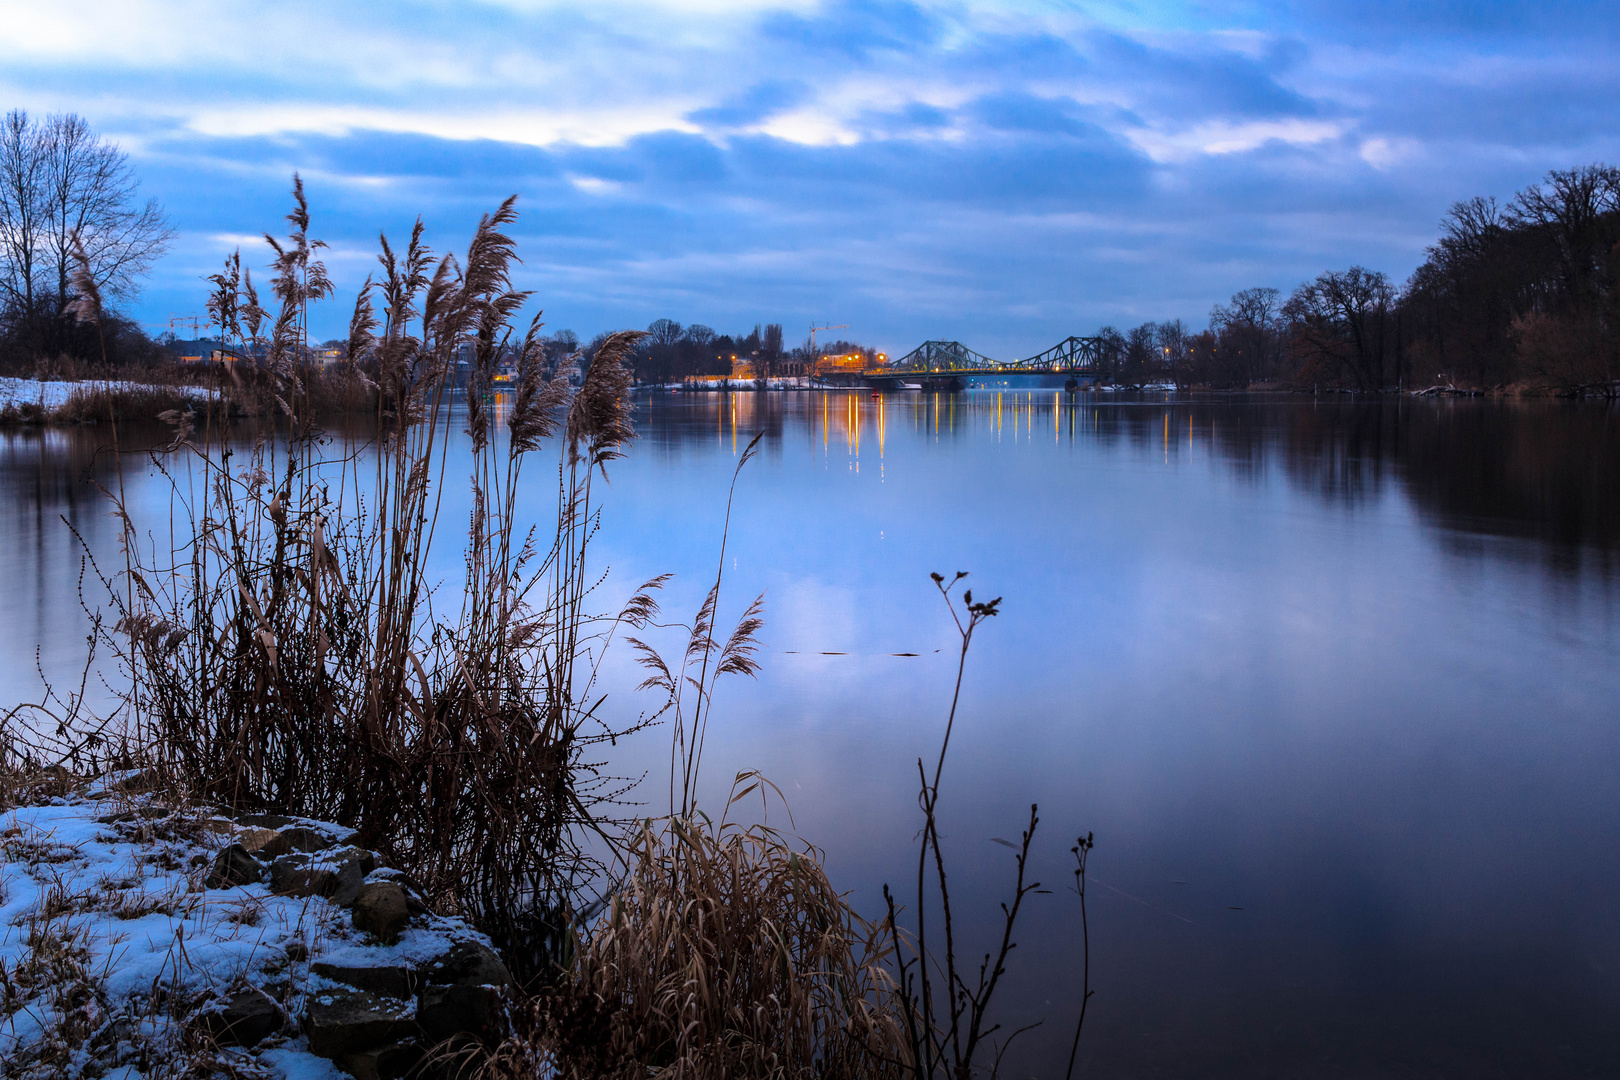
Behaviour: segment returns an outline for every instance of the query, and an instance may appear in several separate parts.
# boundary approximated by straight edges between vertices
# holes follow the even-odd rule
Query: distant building
[[[823,354],[817,358],[817,372],[846,371],[863,371],[868,365],[868,359],[864,354],[858,352],[843,354]]]

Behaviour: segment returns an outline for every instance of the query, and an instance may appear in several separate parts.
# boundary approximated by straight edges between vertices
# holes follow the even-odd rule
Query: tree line
[[[808,347],[786,348],[782,324],[757,324],[747,333],[722,334],[703,324],[682,325],[673,319],[661,318],[649,325],[647,335],[640,343],[632,359],[635,377],[642,382],[663,382],[678,381],[688,376],[729,376],[737,363],[748,363],[755,378],[766,379],[803,373]]]
[[[1206,328],[1197,332],[1180,319],[1099,330],[1099,378],[1117,385],[1223,389],[1262,387],[1379,391],[1440,386],[1489,390],[1527,384],[1573,391],[1620,392],[1620,168],[1598,164],[1553,172],[1504,203],[1480,196],[1454,205],[1441,224],[1441,235],[1402,288],[1382,272],[1358,266],[1323,273],[1286,294],[1274,287],[1245,288],[1211,310]],[[668,381],[691,375],[726,375],[734,358],[750,360],[756,376],[772,377],[812,357],[809,343],[786,350],[776,323],[742,335],[717,335],[709,326],[654,321],[635,359],[636,376],[643,381]],[[875,353],[859,343],[825,342],[817,354]]]
[[[1246,288],[1212,309],[1206,329],[1195,331],[1179,319],[1099,330],[1102,378],[1123,385],[1163,384],[1221,389],[1271,385],[1376,391],[1441,385],[1485,389],[1527,384],[1615,394],[1620,383],[1620,168],[1596,164],[1551,172],[1504,203],[1482,196],[1453,205],[1424,261],[1401,287],[1382,272],[1358,266],[1324,273],[1285,294],[1273,287]],[[71,113],[35,120],[14,109],[0,122],[0,366],[33,366],[42,358],[98,356],[103,345],[114,364],[151,359],[163,352],[138,326],[107,308],[98,333],[73,317],[76,259],[111,304],[133,297],[139,282],[175,236],[158,204],[140,199],[128,156]],[[653,321],[631,360],[636,379],[647,383],[732,374],[734,362],[747,361],[757,379],[805,373],[817,353],[877,355],[874,350],[846,340],[787,347],[779,322],[731,335],[665,318]],[[591,354],[605,335],[583,347],[570,330],[547,338],[547,355]]]
[[[1238,388],[1261,384],[1371,391],[1441,385],[1485,390],[1525,384],[1616,394],[1620,377],[1620,168],[1599,164],[1551,173],[1504,204],[1485,196],[1454,204],[1423,263],[1400,289],[1383,273],[1358,266],[1324,273],[1284,295],[1275,288],[1247,288],[1212,310],[1207,329],[1194,334],[1179,320],[1145,324],[1123,333],[1108,326],[1101,330],[1104,376],[1120,383],[1172,382],[1185,387]]]

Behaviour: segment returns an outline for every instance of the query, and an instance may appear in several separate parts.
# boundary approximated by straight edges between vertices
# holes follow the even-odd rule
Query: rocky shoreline
[[[98,781],[3,815],[4,879],[0,894],[0,972],[7,986],[0,1024],[0,1057],[6,1076],[134,1076],[156,1055],[212,1053],[244,1074],[299,1079],[321,1076],[394,1077],[504,1034],[509,973],[488,942],[462,920],[434,914],[405,875],[381,865],[375,853],[352,845],[353,832],[331,823],[175,806],[142,791],[143,776]],[[62,995],[63,979],[80,983],[76,994]]]

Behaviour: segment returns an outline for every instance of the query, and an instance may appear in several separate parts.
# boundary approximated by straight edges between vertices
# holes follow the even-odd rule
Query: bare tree
[[[127,298],[136,292],[139,281],[175,236],[156,201],[139,202],[136,181],[126,153],[95,135],[84,120],[75,114],[53,115],[37,123],[21,110],[12,110],[0,125],[0,298],[12,323],[22,320],[34,325],[37,344],[53,347],[68,308],[79,292],[75,275],[90,281],[106,298]]]
[[[765,325],[755,365],[756,375],[762,379],[768,379],[778,375],[784,352],[783,329],[781,324],[772,323]]]
[[[1293,347],[1298,351],[1302,372],[1318,372],[1329,379],[1348,375],[1359,390],[1380,390],[1386,385],[1386,361],[1389,356],[1395,292],[1385,274],[1353,265],[1348,271],[1325,273],[1298,288],[1281,310],[1291,329]]]
[[[1158,363],[1162,365],[1164,373],[1174,380],[1179,387],[1185,387],[1191,383],[1190,358],[1190,332],[1183,321],[1179,318],[1158,323],[1156,330],[1156,345],[1158,352]]]
[[[1240,290],[1227,305],[1216,305],[1210,312],[1210,328],[1216,336],[1220,363],[1214,377],[1221,385],[1245,385],[1275,376],[1280,366],[1282,333],[1280,322],[1281,300],[1277,288],[1260,287]]]
[[[40,194],[43,169],[40,141],[25,112],[14,110],[7,114],[0,128],[0,296],[7,309],[31,313],[34,309],[35,289],[40,269],[39,247],[42,237],[40,218],[43,210]]]
[[[1600,164],[1576,169],[1551,171],[1544,183],[1531,186],[1518,194],[1510,211],[1513,223],[1540,231],[1555,245],[1559,258],[1563,290],[1570,306],[1580,313],[1597,306],[1604,286],[1601,268],[1613,245],[1612,229],[1604,226],[1620,208],[1620,168]]]
[[[667,348],[673,348],[681,338],[683,333],[683,327],[679,322],[666,318],[660,318],[649,325],[648,330],[650,344]]]
[[[81,116],[69,114],[49,117],[39,132],[43,146],[43,201],[44,251],[58,302],[65,305],[71,286],[75,237],[81,245],[98,288],[106,296],[128,296],[175,236],[156,200],[137,201],[137,183],[125,152],[95,136]]]

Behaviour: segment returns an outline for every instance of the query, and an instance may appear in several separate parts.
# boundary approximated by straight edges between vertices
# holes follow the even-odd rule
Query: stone
[[[355,988],[383,996],[404,999],[415,996],[417,979],[408,967],[396,965],[373,966],[336,964],[324,961],[315,961],[310,969],[313,974]]]
[[[341,1055],[334,1059],[334,1063],[358,1080],[397,1080],[415,1074],[425,1055],[423,1049],[414,1039],[361,1052]]]
[[[239,834],[236,842],[247,851],[265,857],[282,853],[270,849],[281,835],[273,829],[255,828]]]
[[[330,897],[340,904],[352,903],[357,895],[366,875],[376,868],[376,858],[373,852],[351,847],[318,856],[304,853],[288,854],[275,859],[270,868],[271,891],[281,895]]]
[[[228,999],[223,1009],[203,1014],[200,1021],[219,1044],[249,1047],[254,1046],[282,1028],[286,1018],[277,1003],[259,989],[249,989],[240,992]]]
[[[413,1034],[413,1010],[410,1004],[359,990],[339,990],[316,993],[309,996],[303,1023],[311,1051],[319,1056],[330,1058],[361,1052],[403,1040]]]
[[[336,839],[325,833],[312,828],[301,826],[295,826],[280,830],[280,837],[290,851],[303,852],[314,852],[330,849],[336,845]]]
[[[358,861],[351,860],[340,864],[337,870],[330,896],[333,902],[339,906],[346,907],[353,905],[359,897],[365,881],[365,873]]]
[[[468,986],[505,986],[511,982],[511,976],[503,961],[491,948],[477,941],[466,940],[457,942],[444,954],[425,967],[422,972],[424,981],[436,984]]]
[[[440,1042],[459,1035],[468,1035],[491,1045],[501,1038],[506,1028],[505,997],[503,989],[493,986],[446,985],[425,987],[418,1000],[416,1019],[423,1033],[430,1042]]]
[[[377,869],[378,861],[375,853],[365,849],[353,846],[349,846],[333,852],[328,858],[335,864],[353,862],[360,867],[362,876],[370,874]]]
[[[330,867],[313,863],[308,855],[287,855],[274,860],[270,868],[270,890],[278,895],[297,896],[328,896],[336,884],[336,873]]]
[[[385,943],[393,943],[410,918],[405,890],[394,881],[378,881],[362,884],[353,903],[353,924],[356,929],[370,933]]]
[[[295,819],[281,815],[273,814],[245,814],[236,816],[235,820],[242,825],[277,830],[295,824]]]
[[[326,850],[335,846],[337,841],[329,834],[304,826],[293,826],[278,830],[270,830],[273,834],[265,840],[260,850],[262,855],[272,857],[296,853],[312,853]]]
[[[205,881],[205,887],[213,889],[223,889],[262,881],[265,873],[263,866],[240,844],[232,844],[220,852],[216,858],[212,869]]]
[[[140,770],[111,786],[117,790],[132,793],[150,792],[161,786],[162,779],[160,773],[154,769]]]

